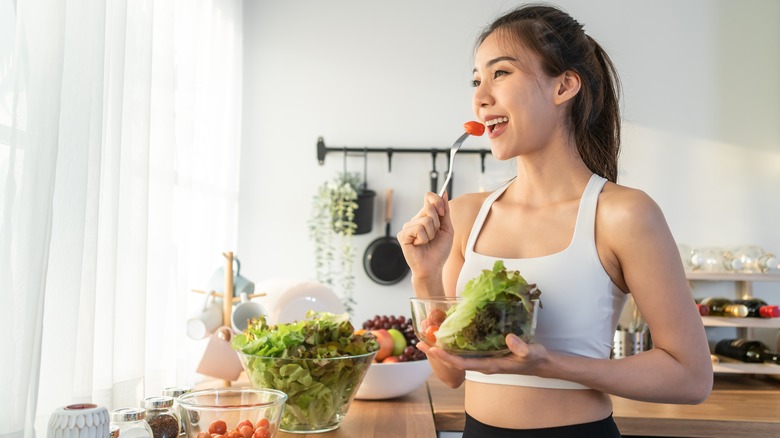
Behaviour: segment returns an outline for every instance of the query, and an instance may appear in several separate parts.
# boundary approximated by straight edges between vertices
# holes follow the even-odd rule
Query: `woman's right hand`
[[[414,276],[424,278],[433,275],[440,275],[450,253],[453,242],[453,228],[450,216],[448,196],[445,192],[443,198],[432,192],[428,192],[425,196],[423,207],[409,222],[405,223],[402,229],[397,236],[405,258]]]

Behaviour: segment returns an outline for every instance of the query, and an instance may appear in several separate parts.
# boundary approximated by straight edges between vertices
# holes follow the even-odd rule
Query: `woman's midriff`
[[[588,389],[553,389],[482,383],[466,380],[465,409],[468,414],[480,422],[497,427],[519,429],[540,428],[585,423],[601,420],[612,414],[612,405],[610,397],[603,393]]]

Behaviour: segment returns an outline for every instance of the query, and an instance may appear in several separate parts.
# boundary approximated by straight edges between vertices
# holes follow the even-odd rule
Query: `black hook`
[[[326,152],[327,152],[323,137],[321,135],[319,138],[318,136],[317,147],[317,158],[320,165],[324,164]]]
[[[386,153],[387,153],[388,163],[388,172],[391,172],[392,170],[392,162],[393,148],[387,148]]]
[[[363,177],[362,190],[366,192],[367,186],[367,149],[368,148],[364,147],[363,154],[364,162]]]

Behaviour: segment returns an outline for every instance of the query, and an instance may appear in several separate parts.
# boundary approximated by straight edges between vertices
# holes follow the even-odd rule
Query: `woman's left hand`
[[[463,370],[477,371],[487,374],[517,374],[536,375],[544,366],[549,359],[549,355],[545,347],[540,344],[528,344],[515,335],[511,334],[506,336],[506,342],[511,352],[506,356],[487,358],[467,358],[450,354],[439,348],[433,347],[428,350],[427,354],[455,368]]]

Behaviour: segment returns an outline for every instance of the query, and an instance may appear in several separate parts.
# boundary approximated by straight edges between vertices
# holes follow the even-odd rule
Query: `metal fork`
[[[450,153],[449,168],[443,185],[438,193],[440,197],[444,194],[445,190],[451,179],[453,171],[454,163],[454,158],[456,153],[460,148],[463,143],[467,137],[472,135],[466,132],[455,141],[451,148]]]

